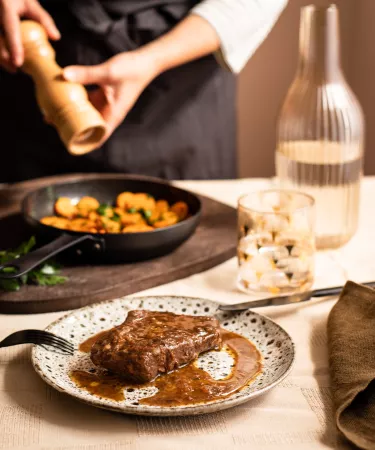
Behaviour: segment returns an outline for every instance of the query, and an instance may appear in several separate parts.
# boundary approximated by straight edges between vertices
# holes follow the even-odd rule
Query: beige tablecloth
[[[285,328],[295,341],[297,353],[293,372],[286,380],[267,394],[236,408],[214,414],[189,418],[146,418],[116,414],[90,407],[55,391],[44,383],[33,371],[27,346],[0,349],[0,449],[107,450],[184,450],[265,449],[270,450],[284,448],[299,450],[305,449],[346,448],[337,435],[333,421],[327,353],[326,320],[334,301],[316,301],[312,303],[260,310]],[[363,184],[360,228],[354,239],[341,250],[318,253],[315,287],[340,285],[350,278],[359,282],[375,280],[375,217],[373,205],[375,190],[375,178],[367,178]],[[236,263],[234,259],[206,272],[140,293],[198,296],[229,303],[245,301],[248,297],[235,289]],[[238,181],[187,182],[179,183],[183,187],[211,196],[234,206],[240,194],[270,186],[271,180],[236,180]],[[27,328],[43,328],[63,313],[52,313],[39,315],[10,316],[0,315],[0,339],[15,330]]]

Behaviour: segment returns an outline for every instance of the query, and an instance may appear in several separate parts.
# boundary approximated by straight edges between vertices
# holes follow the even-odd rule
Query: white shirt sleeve
[[[221,50],[215,54],[218,61],[235,73],[239,73],[256,50],[267,36],[278,19],[281,13],[289,0],[203,0],[191,10],[191,13],[199,15],[210,23],[216,31],[221,41]]]

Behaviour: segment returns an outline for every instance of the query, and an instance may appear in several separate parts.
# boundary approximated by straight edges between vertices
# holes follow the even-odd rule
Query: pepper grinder
[[[89,152],[97,148],[106,131],[106,125],[101,115],[89,101],[86,89],[81,84],[65,81],[62,75],[62,68],[55,62],[55,52],[48,40],[47,34],[41,25],[33,21],[22,21],[21,26],[22,41],[24,48],[25,58],[22,70],[33,78],[35,86],[37,102],[47,121],[55,127],[68,151],[74,155],[81,155]]]

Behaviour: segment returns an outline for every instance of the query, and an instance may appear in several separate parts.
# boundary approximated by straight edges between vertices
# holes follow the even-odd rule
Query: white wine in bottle
[[[358,101],[345,79],[341,66],[338,10],[334,4],[327,8],[311,6],[303,8],[301,15],[299,64],[296,77],[287,95],[280,114],[278,125],[278,139],[276,153],[276,172],[281,187],[305,192],[313,196],[316,202],[316,244],[319,249],[337,248],[348,242],[355,233],[358,225],[360,194],[360,185],[362,176],[364,141],[364,120],[363,113]]]

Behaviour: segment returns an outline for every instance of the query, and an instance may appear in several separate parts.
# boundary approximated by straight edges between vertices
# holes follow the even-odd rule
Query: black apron
[[[36,103],[32,80],[22,73],[13,75],[0,71],[0,115],[2,151],[3,158],[0,167],[0,182],[11,182],[49,175],[78,172],[115,172],[143,174],[170,179],[212,179],[235,178],[236,170],[235,80],[233,75],[219,67],[212,55],[169,71],[158,77],[143,93],[124,121],[101,148],[83,156],[71,156],[61,142],[54,128],[45,124]],[[117,53],[134,49],[162,35],[182,19],[197,2],[193,0],[45,0],[42,4],[53,16],[63,36],[61,41],[54,43],[58,63],[63,66],[74,64],[88,65],[101,63]]]

